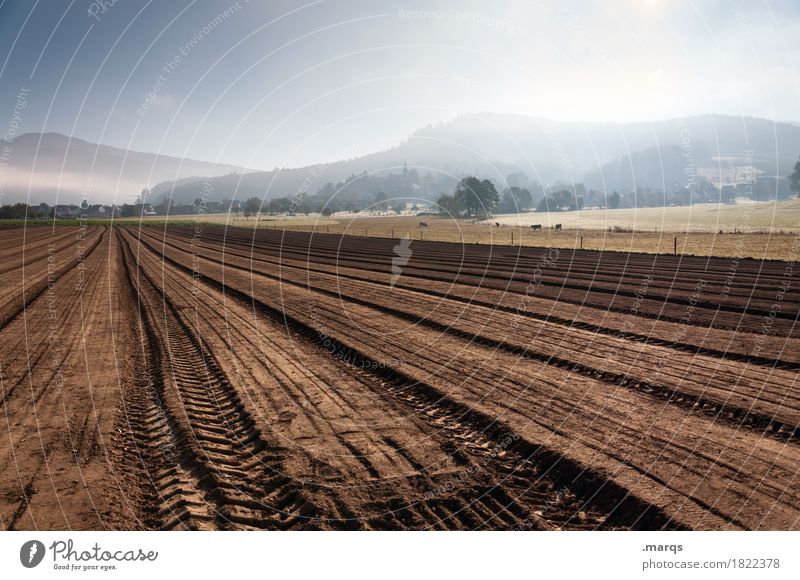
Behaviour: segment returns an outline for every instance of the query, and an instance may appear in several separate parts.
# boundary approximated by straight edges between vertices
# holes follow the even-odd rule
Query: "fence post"
[[[675,236],[674,239],[674,254],[677,255],[677,236]]]

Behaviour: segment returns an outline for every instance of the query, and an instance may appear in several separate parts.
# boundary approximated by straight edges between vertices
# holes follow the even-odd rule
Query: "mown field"
[[[573,212],[549,213],[526,213],[519,216],[513,215],[500,216],[495,220],[505,224],[527,226],[534,223],[540,223],[547,227],[559,223],[570,229],[598,229],[602,230],[618,228],[669,233],[683,233],[687,232],[706,233],[733,232],[800,233],[800,200],[796,199],[775,203],[754,203],[744,200],[736,204],[706,204],[676,207],[628,208],[611,210],[601,209],[590,209]]]
[[[550,247],[564,249],[591,249],[617,252],[676,253],[686,255],[788,260],[796,259],[800,250],[797,244],[800,237],[800,199],[777,203],[722,205],[703,205],[681,207],[604,210],[584,210],[577,212],[541,213],[533,212],[517,215],[501,215],[482,222],[433,216],[405,216],[383,217],[354,214],[340,214],[327,218],[319,216],[272,216],[246,217],[224,214],[207,214],[199,216],[148,216],[140,220],[114,220],[118,225],[161,224],[193,226],[199,223],[256,229],[273,229],[349,235],[364,237],[406,238],[441,242]],[[544,229],[535,232],[529,227],[540,223]],[[562,223],[562,230],[557,232],[551,226]],[[112,224],[107,220],[97,223]],[[420,222],[428,226],[421,229]]]
[[[0,526],[5,529],[780,529],[800,528],[800,397],[797,386],[800,367],[800,301],[794,268],[788,263],[409,241],[265,229],[224,228],[189,226],[0,229],[4,253],[0,268],[0,360],[4,427],[0,432]]]
[[[262,222],[262,228],[269,229],[351,235],[361,237],[404,238],[442,242],[505,246],[543,247],[548,248],[600,250],[612,252],[637,252],[658,254],[675,253],[686,255],[785,260],[795,260],[800,254],[800,233],[732,233],[691,232],[687,233],[647,231],[607,231],[599,229],[569,229],[565,226],[559,231],[545,227],[540,231],[533,231],[529,226],[523,227],[507,225],[496,226],[496,217],[492,222],[476,223],[469,220],[456,220],[434,216],[415,217],[355,217],[332,224],[295,224],[291,222]],[[428,227],[419,227],[420,222],[424,222]]]

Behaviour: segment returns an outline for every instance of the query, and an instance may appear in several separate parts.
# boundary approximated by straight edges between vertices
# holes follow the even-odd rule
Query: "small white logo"
[[[402,273],[402,267],[407,264],[413,253],[410,247],[412,240],[408,237],[399,240],[401,241],[393,248],[395,255],[392,259],[392,265],[391,269],[392,275],[390,281],[390,289],[393,289]]]
[[[20,550],[20,560],[23,566],[27,568],[34,568],[42,561],[45,555],[45,547],[43,543],[37,540],[30,540],[23,544]]]

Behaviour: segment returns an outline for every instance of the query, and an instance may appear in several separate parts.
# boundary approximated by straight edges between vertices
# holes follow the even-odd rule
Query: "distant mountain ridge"
[[[607,191],[638,188],[656,188],[687,183],[687,175],[707,174],[727,163],[748,163],[765,175],[788,176],[800,152],[800,125],[750,117],[736,117],[714,114],[662,121],[630,123],[602,122],[565,122],[512,114],[481,113],[465,115],[417,130],[397,147],[356,158],[298,168],[243,173],[242,168],[130,151],[118,189],[116,177],[120,172],[125,151],[72,139],[68,159],[70,188],[61,183],[61,201],[67,193],[77,200],[92,163],[84,157],[98,150],[102,171],[95,170],[94,189],[98,202],[104,189],[130,194],[129,203],[142,188],[157,183],[148,201],[154,202],[168,198],[189,204],[205,190],[211,192],[207,200],[290,197],[300,192],[314,195],[327,183],[335,184],[366,172],[378,175],[401,172],[405,164],[423,176],[430,173],[438,183],[447,184],[468,174],[490,179],[502,188],[508,175],[523,175],[529,184],[584,183],[589,187]],[[66,137],[46,133],[36,166],[36,183],[31,200],[52,202]],[[6,177],[5,204],[16,196],[7,175],[22,165],[23,194],[31,177],[32,159],[24,157],[31,147],[20,147],[20,142],[31,134],[16,139]]]
[[[233,165],[211,163],[94,144],[84,140],[55,133],[26,133],[10,141],[0,140],[0,184],[2,188],[2,204],[29,201],[33,203],[79,203],[86,198],[91,203],[110,203],[116,198],[118,203],[131,203],[142,189],[155,183],[193,178],[216,177],[235,172],[243,172],[244,168]]]
[[[215,198],[281,197],[294,195],[301,188],[312,194],[326,182],[337,182],[366,171],[372,173],[398,172],[405,164],[416,169],[423,175],[428,172],[459,177],[471,174],[491,179],[502,187],[509,174],[524,173],[533,184],[585,182],[588,186],[609,191],[636,187],[659,188],[677,183],[686,185],[688,175],[702,167],[713,169],[718,157],[742,158],[764,173],[771,175],[789,175],[800,151],[800,126],[750,117],[707,115],[663,121],[635,123],[592,123],[566,122],[509,114],[480,113],[460,116],[452,121],[422,128],[397,147],[349,160],[306,167],[223,177],[212,180]],[[198,184],[189,181],[179,184],[165,184],[161,192],[187,202],[197,196]],[[312,189],[308,191],[308,180],[313,174]]]

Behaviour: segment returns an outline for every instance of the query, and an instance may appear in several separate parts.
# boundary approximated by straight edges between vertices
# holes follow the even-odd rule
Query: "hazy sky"
[[[377,150],[396,144],[417,128],[473,111],[509,112],[567,120],[653,120],[713,112],[800,121],[800,2],[796,0],[563,0],[556,2],[322,1],[220,1],[72,0],[7,0],[0,3],[0,129],[20,125],[22,132],[56,131],[111,145],[268,169],[331,160]],[[25,107],[17,102],[22,90]]]

